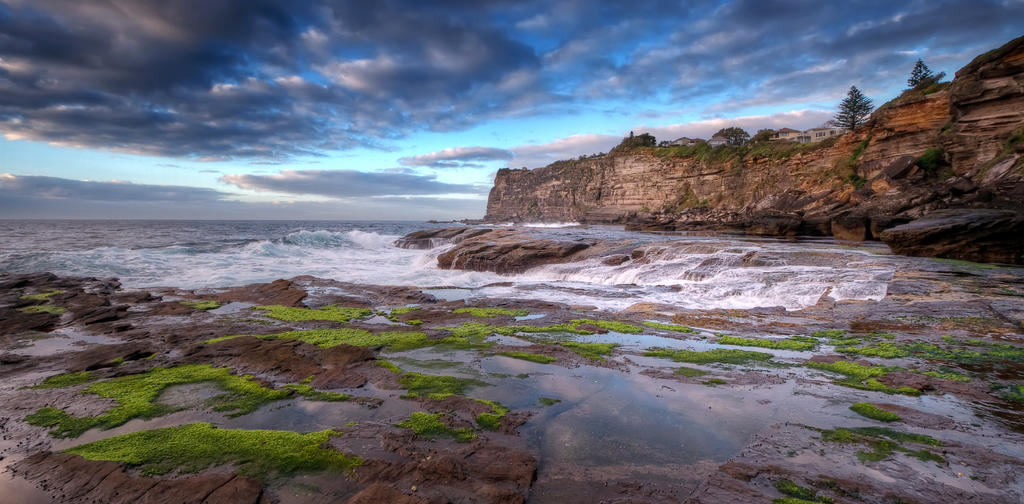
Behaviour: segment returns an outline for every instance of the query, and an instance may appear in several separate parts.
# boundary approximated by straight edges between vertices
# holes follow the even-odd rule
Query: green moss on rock
[[[211,310],[216,309],[222,306],[218,301],[212,300],[205,300],[203,301],[184,301],[180,303],[183,305],[188,306],[198,310]]]
[[[683,333],[695,333],[696,331],[689,327],[681,325],[669,324],[648,321],[644,321],[642,324],[649,327],[665,330]]]
[[[210,382],[226,392],[210,399],[207,404],[215,411],[229,412],[232,417],[252,412],[262,404],[290,397],[291,391],[269,389],[252,380],[250,376],[238,376],[230,374],[226,368],[214,368],[209,365],[186,365],[170,368],[155,368],[149,372],[104,380],[93,384],[83,390],[82,394],[92,394],[115,400],[117,405],[99,415],[91,417],[74,417],[57,408],[43,408],[25,418],[29,424],[46,427],[56,427],[49,433],[55,437],[77,437],[93,427],[108,429],[119,426],[135,418],[153,418],[175,411],[172,407],[155,402],[162,392],[171,386],[205,382]]]
[[[65,451],[88,459],[120,462],[138,468],[146,475],[164,474],[176,470],[185,473],[197,472],[212,466],[233,465],[240,474],[266,479],[273,475],[289,475],[294,473],[331,471],[344,473],[351,471],[363,463],[360,458],[344,454],[326,446],[330,438],[340,434],[330,430],[304,434],[288,431],[219,429],[208,423],[194,423],[182,426],[131,433],[74,447]]]
[[[448,376],[440,376],[409,372],[399,378],[399,383],[403,389],[407,390],[407,394],[401,397],[406,398],[426,397],[439,400],[452,395],[464,395],[469,388],[488,385],[487,383],[478,380]]]
[[[725,335],[718,335],[717,343],[726,345],[759,347],[773,349],[804,351],[813,349],[816,346],[815,342],[791,338],[780,340],[758,339],[744,338]]]
[[[484,318],[494,318],[500,315],[515,317],[525,316],[529,315],[529,311],[520,309],[488,308],[467,307],[455,309],[452,313],[457,314],[468,314],[475,317]]]
[[[29,314],[38,314],[42,313],[54,315],[60,315],[67,312],[66,308],[48,304],[44,305],[36,305],[19,308],[16,311]]]
[[[849,409],[857,413],[862,416],[875,420],[886,422],[901,421],[901,418],[897,415],[888,411],[880,409],[872,404],[862,402],[851,405]]]
[[[524,352],[501,352],[496,355],[498,355],[543,364],[548,364],[556,361],[556,358],[547,355]]]
[[[44,301],[55,295],[64,293],[64,290],[55,289],[42,293],[24,295],[20,296],[19,300],[27,300]]]
[[[468,442],[476,438],[476,434],[471,429],[465,428],[453,429],[441,421],[442,413],[432,414],[425,412],[413,412],[409,418],[397,424],[398,427],[407,428],[412,430],[419,436],[426,438],[433,438],[442,437],[451,438],[459,442]]]
[[[264,311],[266,316],[280,320],[289,322],[312,321],[330,321],[346,323],[352,320],[372,315],[372,310],[365,308],[341,307],[334,305],[326,306],[316,309],[291,307],[280,305],[261,305],[252,307],[253,310]]]
[[[56,388],[60,388],[83,384],[91,381],[95,379],[91,372],[87,371],[59,374],[48,377],[39,385],[32,387],[37,389]]]
[[[761,362],[770,360],[773,356],[767,353],[732,349],[716,349],[705,351],[677,350],[654,348],[650,348],[643,354],[647,356],[670,359],[677,362],[684,362],[702,364],[715,363],[744,364],[750,362]]]

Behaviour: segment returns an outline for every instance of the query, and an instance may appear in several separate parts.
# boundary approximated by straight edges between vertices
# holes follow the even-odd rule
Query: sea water
[[[596,259],[536,267],[513,277],[484,272],[441,270],[435,258],[451,245],[443,245],[426,251],[396,248],[393,241],[409,232],[446,225],[417,222],[293,221],[84,221],[4,220],[0,222],[0,271],[21,273],[47,271],[61,275],[117,277],[127,289],[163,286],[188,288],[223,287],[308,275],[354,283],[450,288],[457,298],[493,297],[543,300],[618,310],[640,302],[664,303],[687,308],[746,308],[778,306],[793,310],[813,305],[823,298],[881,300],[894,273],[913,259],[892,256],[883,244],[844,246],[833,240],[787,240],[629,232],[610,226],[582,226],[575,223],[523,227],[534,236],[564,240],[591,239],[611,240],[653,251],[649,259],[609,266]]]

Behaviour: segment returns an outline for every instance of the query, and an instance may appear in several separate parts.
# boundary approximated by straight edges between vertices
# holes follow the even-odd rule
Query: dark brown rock
[[[175,479],[161,479],[130,475],[119,463],[87,460],[77,455],[47,452],[40,452],[14,465],[14,474],[34,482],[53,496],[55,502],[99,502],[112,504],[129,503],[167,504],[234,503],[258,503],[262,495],[262,486],[254,480],[228,473],[211,473]]]
[[[261,284],[255,284],[248,286],[231,289],[227,292],[214,295],[215,299],[224,303],[235,301],[252,303],[260,305],[279,305],[301,307],[302,301],[307,295],[305,290],[295,285],[289,280],[280,279],[269,283]]]
[[[451,243],[455,243],[487,233],[491,231],[490,229],[480,228],[461,227],[459,228],[442,228],[422,230],[411,233],[395,241],[394,245],[400,248],[413,249],[428,249]]]
[[[896,254],[951,258],[972,261],[1024,264],[1024,213],[1007,210],[975,209],[959,209],[933,212],[918,220],[886,230],[881,234],[881,238]]]

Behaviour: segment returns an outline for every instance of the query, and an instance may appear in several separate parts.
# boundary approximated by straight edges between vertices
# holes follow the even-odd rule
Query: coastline
[[[130,502],[160,488],[187,502],[230,487],[234,502],[310,502],[320,498],[349,502],[424,502],[463,494],[481,502],[564,502],[625,499],[653,502],[709,502],[785,498],[794,487],[841,502],[849,496],[931,502],[981,496],[988,502],[1015,502],[1024,495],[1016,477],[1024,463],[1024,420],[1015,401],[1024,349],[1020,341],[1024,279],[1019,269],[934,260],[926,268],[895,272],[882,299],[871,301],[823,299],[805,308],[702,309],[641,302],[621,311],[596,310],[562,303],[497,298],[444,299],[438,290],[347,283],[305,276],[268,283],[217,289],[123,288],[114,280],[4,274],[0,277],[4,411],[3,486],[32,485],[48,500]],[[188,456],[141,463],[126,459],[88,460],[65,449],[110,458],[101,450],[75,448],[104,439],[125,440],[149,431],[168,437],[196,422],[213,423],[215,436],[256,429],[298,433],[330,432],[324,453],[343,455],[350,465],[270,466],[261,472],[230,453],[214,461]],[[104,416],[125,397],[105,399],[85,391],[151,375],[158,369],[179,370],[152,402],[160,407],[119,424]],[[84,430],[58,416],[25,421],[42,408],[58,408],[94,428]],[[863,402],[900,420],[879,422],[849,409]],[[223,404],[224,386],[248,391]],[[59,438],[49,432],[63,427],[75,437]],[[150,475],[152,463],[170,472]],[[910,477],[923,484],[902,485]]]

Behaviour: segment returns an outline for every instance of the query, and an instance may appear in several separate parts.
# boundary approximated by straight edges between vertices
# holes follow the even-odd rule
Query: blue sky
[[[555,160],[608,150],[630,131],[651,131],[659,140],[687,136],[706,137],[724,126],[808,128],[826,121],[850,85],[857,85],[879,105],[899,93],[914,62],[921,57],[935,70],[951,74],[975,56],[1024,34],[1024,0],[809,3],[777,1],[687,2],[507,1],[318,1],[0,0],[0,218],[117,218],[440,219],[482,216],[493,173],[501,167],[539,167]]]

